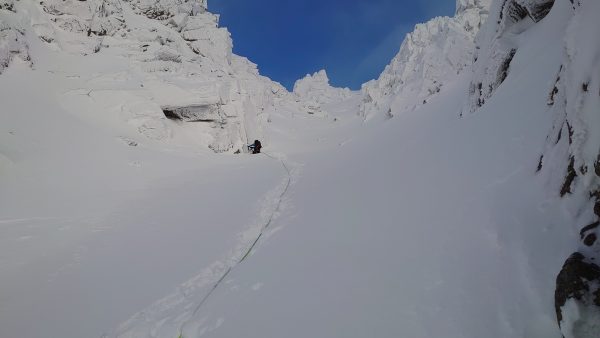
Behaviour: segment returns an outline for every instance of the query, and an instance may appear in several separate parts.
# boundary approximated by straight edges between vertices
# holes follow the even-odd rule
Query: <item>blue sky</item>
[[[296,79],[325,68],[333,85],[358,89],[362,83],[377,77],[397,52],[405,35],[413,29],[414,25],[439,15],[454,15],[455,0],[209,0],[209,11],[221,14],[221,25],[228,28],[234,40],[234,53],[247,57],[258,65],[261,73],[291,89]]]

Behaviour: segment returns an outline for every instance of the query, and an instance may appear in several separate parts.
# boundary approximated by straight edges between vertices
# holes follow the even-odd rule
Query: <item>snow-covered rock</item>
[[[14,0],[2,0],[0,3],[0,75],[6,67],[8,67],[13,58],[16,56],[20,57],[22,60],[29,61],[29,54],[24,35],[25,31],[23,26],[18,23],[19,18],[15,12],[14,4]]]
[[[293,93],[296,97],[297,101],[301,103],[309,114],[315,114],[322,113],[325,106],[334,103],[338,103],[348,99],[357,94],[346,88],[336,88],[331,86],[329,80],[328,76],[325,70],[322,70],[311,75],[309,73],[303,78],[297,81],[294,86]]]
[[[490,9],[490,18],[481,30],[476,39],[475,55],[474,56],[475,62],[473,70],[474,74],[469,91],[469,104],[466,110],[473,112],[490,98],[498,87],[506,78],[510,70],[510,64],[517,51],[517,44],[514,37],[545,17],[554,3],[554,0],[497,0]]]
[[[563,48],[563,54],[556,57],[556,63],[550,63],[546,74],[552,74],[555,81],[545,84],[548,98],[543,102],[532,102],[530,106],[538,108],[543,105],[552,117],[545,144],[538,159],[537,171],[547,182],[551,194],[562,197],[567,209],[575,216],[572,224],[567,225],[580,230],[580,243],[572,243],[578,249],[566,262],[558,275],[555,294],[555,304],[558,322],[565,337],[576,338],[598,337],[597,314],[600,310],[600,269],[597,264],[600,257],[600,244],[597,240],[600,214],[600,127],[600,117],[598,113],[600,85],[600,45],[596,36],[600,28],[597,17],[600,12],[600,3],[593,0],[584,0],[567,3],[548,0],[499,0],[492,3],[489,19],[478,35],[473,73],[466,107],[462,110],[474,112],[492,102],[502,85],[510,76],[518,77],[525,69],[516,67],[513,63],[536,62],[533,58],[540,58],[525,41],[527,37],[539,31],[540,24],[547,16],[561,30],[541,37],[549,43],[560,43]]]
[[[543,169],[561,179],[554,187],[579,210],[577,221],[577,226],[581,228],[581,241],[577,255],[581,256],[581,260],[587,262],[586,269],[575,270],[568,282],[572,285],[578,281],[585,280],[584,286],[575,292],[566,293],[563,285],[557,283],[557,294],[566,294],[566,303],[581,310],[579,316],[564,316],[561,325],[565,337],[588,338],[597,336],[600,329],[598,314],[600,310],[600,270],[597,265],[600,255],[600,245],[597,241],[600,216],[600,117],[597,110],[600,105],[600,45],[597,38],[600,25],[596,17],[600,11],[600,3],[592,0],[583,0],[573,3],[571,17],[563,41],[565,41],[565,55],[561,68],[557,69],[556,82],[548,91],[548,103],[554,116],[554,123],[548,137],[546,148],[540,160]],[[556,303],[559,320],[565,307],[565,300]],[[567,260],[560,275],[569,270],[570,260]],[[589,276],[590,271],[595,271],[595,276]]]
[[[294,99],[282,86],[259,74],[255,65],[247,60],[232,53],[233,44],[229,32],[219,26],[219,16],[208,12],[206,0],[135,0],[127,1],[105,0],[47,0],[37,3],[26,1],[2,0],[0,4],[0,73],[17,54],[24,60],[29,60],[28,42],[25,37],[28,33],[42,41],[43,47],[67,55],[108,59],[115,57],[129,64],[128,70],[110,75],[110,70],[104,70],[103,76],[86,82],[79,90],[90,93],[89,97],[104,95],[102,102],[89,102],[90,111],[94,105],[101,107],[100,111],[118,111],[123,92],[107,92],[102,89],[119,85],[121,77],[137,83],[137,88],[128,90],[135,99],[135,107],[154,107],[149,110],[138,110],[119,114],[126,124],[139,131],[142,135],[161,142],[171,142],[180,129],[196,128],[197,132],[207,137],[195,138],[216,152],[233,151],[243,148],[248,140],[261,137],[262,124],[269,119],[261,114],[278,98]],[[198,117],[195,113],[173,122],[162,114],[160,107],[175,108],[180,111],[186,107],[210,107],[210,118],[206,117],[204,110]],[[74,92],[66,91],[65,100],[67,106],[72,103]],[[187,120],[204,121],[192,127],[185,124]],[[152,105],[142,104],[143,100],[152,100]],[[33,60],[43,56],[32,55]]]
[[[428,98],[440,92],[444,87],[472,64],[474,49],[474,39],[480,27],[487,17],[490,0],[458,0],[456,13],[454,17],[437,17],[426,23],[417,25],[412,33],[408,34],[401,46],[400,51],[378,78],[363,85],[362,90],[364,98],[360,113],[366,120],[376,115],[392,116],[403,111],[411,110],[427,102]],[[393,103],[397,112],[391,109]]]
[[[196,15],[205,13],[207,9],[207,0],[130,0],[131,3],[136,12],[144,15],[151,19],[165,20],[173,17],[179,14],[184,13],[194,16]]]
[[[580,253],[575,253],[568,258],[563,268],[557,278],[556,307],[557,319],[565,338],[592,338],[597,337],[600,331],[600,267]]]

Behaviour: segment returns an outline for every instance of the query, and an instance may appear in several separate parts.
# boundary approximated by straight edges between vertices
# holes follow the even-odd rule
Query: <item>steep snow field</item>
[[[3,163],[0,178],[0,268],[2,279],[0,290],[0,337],[97,337],[160,295],[175,289],[179,284],[227,255],[238,243],[237,235],[261,222],[261,210],[269,206],[265,196],[286,177],[278,162],[245,156],[225,157],[206,152],[198,154],[174,149],[156,149],[141,143],[133,148],[117,134],[112,134],[64,111],[55,100],[56,94],[48,85],[57,79],[39,70],[35,72],[16,66],[1,76],[12,85],[2,89],[1,100],[6,111],[0,124],[1,151],[8,163]],[[36,98],[31,101],[24,93]]]
[[[366,85],[360,93],[330,87],[324,70],[299,81],[293,94],[258,74],[251,62],[231,54],[231,40],[202,2],[103,2],[97,7],[71,7],[52,0],[39,4],[23,0],[0,2],[0,38],[0,287],[0,337],[120,337],[124,338],[263,337],[561,338],[555,306],[556,277],[568,256],[578,249],[581,227],[593,220],[592,199],[598,180],[585,166],[597,152],[597,78],[587,78],[582,90],[594,94],[594,100],[579,96],[580,63],[597,72],[597,45],[582,49],[570,36],[594,30],[598,5],[588,0],[579,12],[570,2],[556,2],[547,16],[548,1],[536,0],[458,1],[456,18],[437,18],[410,34],[399,53],[379,79]],[[584,298],[570,297],[564,308],[563,333],[566,338],[597,338],[598,330]],[[256,137],[264,144],[262,155],[235,154]],[[560,189],[570,175],[569,156],[579,164],[563,198]],[[89,23],[68,11],[90,14],[89,30],[72,28]]]
[[[555,277],[577,240],[577,228],[565,227],[575,215],[563,207],[557,192],[550,191],[546,178],[536,174],[537,160],[553,121],[546,105],[548,89],[544,84],[551,84],[555,75],[546,71],[559,67],[563,49],[550,38],[563,30],[568,8],[557,8],[545,22],[522,37],[520,54],[512,65],[512,73],[491,101],[474,115],[460,117],[469,78],[464,75],[442,94],[417,111],[399,115],[385,124],[349,131],[355,137],[335,148],[315,147],[308,155],[288,148],[288,159],[304,165],[286,200],[287,209],[276,221],[276,228],[249,259],[232,271],[190,321],[184,309],[176,312],[177,316],[158,316],[128,324],[124,337],[143,336],[160,322],[163,336],[176,336],[181,318],[185,318],[183,336],[236,337],[523,337],[532,338],[561,337],[555,318],[553,299]],[[303,133],[310,140],[311,131]]]

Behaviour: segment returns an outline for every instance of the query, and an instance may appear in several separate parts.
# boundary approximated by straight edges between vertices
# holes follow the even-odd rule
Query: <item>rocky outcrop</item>
[[[558,41],[565,41],[565,57],[558,71],[554,85],[550,88],[548,104],[555,119],[543,154],[545,161],[553,165],[544,166],[543,171],[559,179],[555,183],[562,196],[578,206],[580,210],[577,220],[581,225],[579,249],[565,263],[557,279],[555,303],[558,321],[564,336],[568,338],[591,338],[600,336],[600,269],[598,265],[600,258],[600,243],[598,243],[598,227],[600,223],[600,119],[597,109],[600,104],[600,60],[592,56],[600,54],[600,47],[596,35],[600,29],[600,25],[596,17],[600,10],[600,3],[594,0],[581,0],[572,2],[572,6],[562,6],[571,10],[571,17],[564,37]],[[537,13],[529,13],[530,8],[538,9],[540,13],[544,13],[549,2],[537,1],[538,6],[524,7],[533,18]]]
[[[556,284],[555,301],[555,305],[558,323],[565,338],[591,338],[598,337],[600,330],[600,267],[582,254],[578,252],[572,255],[567,260],[557,278]]]
[[[555,117],[543,157],[550,161],[562,163],[561,196],[584,196],[590,205],[590,214],[600,218],[597,208],[600,182],[600,131],[597,127],[600,123],[600,117],[596,109],[600,103],[600,79],[593,74],[600,74],[600,60],[589,56],[600,54],[600,45],[588,42],[595,41],[594,34],[600,29],[600,25],[591,16],[590,11],[600,10],[600,5],[595,1],[583,0],[573,5],[571,18],[565,39],[565,59],[558,72],[554,86],[549,91],[549,106]]]
[[[417,25],[414,31],[407,36],[401,46],[398,54],[386,68],[379,78],[363,85],[362,90],[364,99],[359,112],[366,120],[378,115],[385,116],[392,116],[400,112],[414,109],[426,103],[428,99],[443,90],[444,86],[456,79],[457,75],[470,67],[473,61],[474,42],[475,37],[488,14],[488,8],[491,0],[458,0],[456,12],[454,18],[444,17],[436,18],[424,24]]]
[[[569,206],[577,209],[576,221],[581,229],[580,243],[572,243],[576,251],[566,261],[556,280],[555,301],[557,320],[565,338],[590,338],[600,336],[600,245],[598,241],[600,218],[600,118],[597,108],[600,104],[600,60],[600,45],[596,36],[600,28],[597,16],[600,11],[600,2],[593,0],[582,0],[559,3],[552,0],[498,0],[492,4],[488,20],[476,38],[476,51],[468,102],[464,111],[475,112],[487,102],[510,74],[513,59],[519,57],[520,48],[519,35],[531,29],[547,16],[557,14],[552,19],[566,27],[558,32],[565,35],[551,37],[564,45],[564,58],[560,67],[547,71],[556,73],[554,82],[549,84],[547,105],[554,122],[548,133],[546,144],[537,163],[537,172],[547,178],[556,196],[562,197]]]
[[[161,108],[167,118],[187,122],[222,122],[225,118],[221,115],[219,104],[199,104],[193,105],[179,107],[166,106]]]

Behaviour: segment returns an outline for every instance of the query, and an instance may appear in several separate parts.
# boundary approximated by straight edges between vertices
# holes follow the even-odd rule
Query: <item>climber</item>
[[[262,146],[260,141],[259,140],[255,140],[253,144],[249,145],[248,148],[251,152],[252,150],[252,154],[259,154],[261,150]]]

